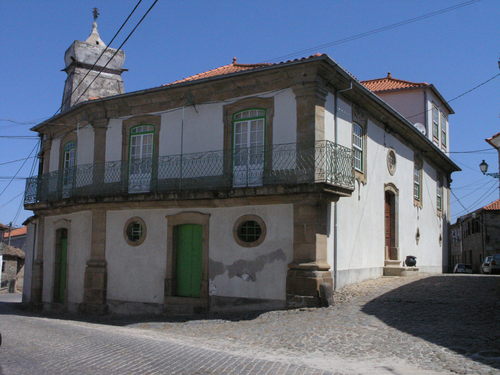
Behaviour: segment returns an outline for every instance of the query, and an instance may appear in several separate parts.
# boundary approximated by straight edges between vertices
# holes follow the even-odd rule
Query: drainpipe
[[[338,282],[337,253],[338,255],[338,216],[337,201],[334,202],[334,209],[333,216],[334,222],[334,252],[333,256],[334,286],[334,290],[337,290]],[[334,135],[335,145],[338,146],[338,121],[337,117],[338,107],[338,95],[339,93],[351,90],[353,87],[351,80],[349,88],[340,90],[335,90],[334,95]]]

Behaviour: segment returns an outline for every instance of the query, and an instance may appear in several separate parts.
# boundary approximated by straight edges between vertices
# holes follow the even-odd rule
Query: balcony
[[[296,143],[272,145],[272,147],[258,146],[238,149],[232,153],[222,151],[214,151],[175,155],[161,156],[153,158],[79,165],[61,172],[56,171],[27,179],[24,203],[28,206],[40,203],[47,203],[73,199],[99,199],[107,197],[125,196],[129,197],[140,194],[178,194],[183,192],[212,191],[218,192],[244,188],[255,188],[280,185],[289,186],[319,184],[324,184],[338,190],[350,193],[354,188],[353,160],[351,149],[328,141],[319,141],[313,146],[305,147]]]

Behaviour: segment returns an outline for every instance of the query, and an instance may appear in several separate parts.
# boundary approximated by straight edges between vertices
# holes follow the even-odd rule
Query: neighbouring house
[[[120,50],[100,75],[96,75],[116,51],[109,47],[88,76],[96,79],[88,91],[76,85],[105,47],[95,24],[87,41],[75,41],[65,53],[67,79],[63,96],[63,112],[33,127],[42,138],[40,174],[27,180],[25,207],[36,214],[28,221],[28,251],[24,301],[39,305],[92,312],[184,312],[268,309],[325,304],[333,288],[394,272],[408,255],[416,255],[420,271],[441,273],[447,267],[450,174],[460,169],[447,157],[449,144],[448,115],[454,113],[432,85],[404,81],[390,77],[361,82],[325,54],[278,63],[243,64],[234,59],[230,64],[165,85],[124,94],[122,78],[124,53]],[[390,93],[391,103],[384,98]]]
[[[8,245],[5,243],[0,242],[0,261],[1,265],[0,280],[0,288],[7,288],[13,293],[16,289],[23,290],[24,270],[24,265],[25,255],[24,251],[18,248]]]
[[[4,234],[6,232],[9,230],[9,227],[5,225],[0,223],[0,242],[3,242]]]
[[[451,246],[450,269],[457,263],[471,264],[473,272],[480,272],[480,266],[486,256],[500,253],[500,199],[483,207],[465,215],[458,217],[456,223],[450,225],[450,242]]]
[[[23,227],[8,229],[3,234],[3,242],[11,246],[24,250],[25,248],[27,233],[27,226],[21,226]]]

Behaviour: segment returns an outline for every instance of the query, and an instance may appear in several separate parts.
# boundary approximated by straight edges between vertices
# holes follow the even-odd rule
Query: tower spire
[[[101,46],[106,47],[105,43],[104,43],[100,37],[99,32],[98,34],[97,20],[100,14],[98,8],[93,8],[92,14],[93,16],[93,20],[91,33],[85,42],[92,44]]]

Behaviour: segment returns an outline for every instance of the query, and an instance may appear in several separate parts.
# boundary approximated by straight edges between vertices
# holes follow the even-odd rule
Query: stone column
[[[38,308],[42,307],[43,279],[43,252],[44,230],[44,217],[40,215],[36,228],[36,248],[33,249],[36,253],[33,263],[32,268],[31,295],[31,303],[33,307]]]
[[[93,179],[94,187],[98,187],[104,183],[105,165],[106,139],[106,134],[109,121],[108,119],[101,119],[92,121],[92,125],[94,132],[94,156],[93,160],[94,166],[94,170]]]
[[[91,251],[90,258],[87,262],[85,273],[84,286],[84,301],[81,308],[85,312],[100,314],[107,312],[107,265],[105,256],[106,236],[106,211],[103,209],[92,209],[92,216]]]
[[[328,209],[330,201],[317,197],[313,197],[293,204],[293,231],[294,235],[293,252],[293,261],[289,266],[287,277],[287,303],[289,307],[310,306],[319,306],[328,304],[329,299],[333,290],[333,282],[327,258]]]
[[[51,139],[49,139],[47,135],[44,135],[41,147],[41,151],[40,153],[42,156],[43,160],[42,169],[42,173],[44,174],[49,172],[50,157],[51,147]]]
[[[322,152],[322,145],[320,141],[325,141],[325,106],[327,91],[319,82],[314,81],[300,84],[293,87],[296,98],[297,123],[296,126],[297,147],[296,145],[297,158],[296,158],[299,169],[303,171],[303,175],[298,179],[297,183],[313,183],[324,178],[324,171],[321,170],[321,165],[316,166],[317,154]]]

